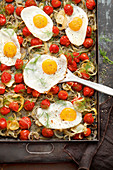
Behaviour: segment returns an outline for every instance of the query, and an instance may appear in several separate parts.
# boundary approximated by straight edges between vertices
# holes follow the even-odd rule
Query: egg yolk
[[[4,50],[3,48],[4,52],[4,55],[7,57],[12,58],[16,55],[17,51],[17,49],[16,45],[12,42],[7,42],[4,46]]]
[[[47,25],[48,21],[46,17],[45,16],[41,14],[38,14],[33,17],[33,21],[34,25],[38,28],[43,28]]]
[[[75,110],[71,108],[64,108],[60,114],[60,118],[65,121],[74,121],[75,120],[77,115]]]
[[[47,74],[54,74],[57,70],[57,65],[55,61],[50,59],[46,59],[48,60],[43,61],[42,66],[43,71]]]
[[[73,19],[69,24],[70,29],[72,29],[74,31],[78,31],[81,27],[83,22],[81,18],[77,17],[73,18]]]

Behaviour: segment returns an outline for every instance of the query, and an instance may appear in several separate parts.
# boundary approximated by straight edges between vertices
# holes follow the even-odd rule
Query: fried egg
[[[24,8],[21,13],[21,16],[26,25],[31,33],[36,37],[42,40],[43,41],[47,41],[51,38],[53,34],[52,30],[53,26],[53,23],[50,17],[41,9],[35,6],[31,6],[31,7]]]
[[[15,65],[16,59],[17,59],[21,58],[20,47],[20,45],[18,41],[17,36],[13,29],[10,29],[4,28],[0,30],[0,62],[8,66],[10,66]]]
[[[49,108],[47,109],[38,108],[37,111],[37,116],[36,116],[40,123],[44,126],[51,129],[65,129],[73,127],[79,124],[82,120],[82,115],[81,113],[76,111],[73,106],[71,102],[67,101],[64,101],[60,100],[55,103],[51,104]]]
[[[87,15],[84,11],[84,10],[77,6],[73,5],[73,14],[70,16],[67,15],[67,27],[65,31],[67,36],[72,44],[77,45],[75,46],[79,46],[82,45],[85,39],[86,35],[87,27],[88,23],[88,19]]]
[[[38,55],[38,54],[28,62],[24,70],[23,75],[25,84],[41,93],[45,93],[49,91],[54,85],[58,83],[62,80],[63,80],[66,74],[67,66],[67,61],[66,57],[62,54],[59,58],[51,56],[48,54],[42,55]]]

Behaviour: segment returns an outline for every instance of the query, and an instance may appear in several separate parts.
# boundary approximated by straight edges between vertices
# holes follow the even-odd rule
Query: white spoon
[[[67,70],[66,78],[65,78],[61,81],[59,82],[62,83],[71,81],[72,82],[77,82],[83,84],[92,88],[96,90],[104,93],[109,95],[113,96],[113,89],[104,85],[99,84],[94,82],[88,81],[90,80],[85,80],[76,76],[68,69]]]

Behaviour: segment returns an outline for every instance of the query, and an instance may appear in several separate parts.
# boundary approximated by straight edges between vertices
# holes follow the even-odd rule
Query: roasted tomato
[[[34,107],[35,106],[34,102],[27,100],[26,101],[24,104],[24,109],[28,111],[31,111]]]
[[[31,40],[31,46],[35,46],[38,45],[37,49],[38,48],[41,48],[42,42],[43,44],[42,40],[41,40],[38,38],[34,38],[32,39]]]
[[[2,83],[8,83],[11,79],[11,74],[7,72],[3,72],[1,78]]]
[[[24,84],[19,84],[15,86],[14,91],[17,93],[21,93],[25,92],[25,88]]]
[[[37,6],[36,2],[33,0],[27,0],[25,4],[25,7],[33,6]]]
[[[13,2],[13,0],[5,0],[5,1],[11,3],[9,2]]]
[[[86,86],[86,87],[83,88],[83,95],[86,96],[91,97],[94,93],[94,89],[91,88]]]
[[[91,129],[89,128],[88,127],[86,132],[84,132],[84,136],[87,136],[85,137],[90,136],[91,132]]]
[[[59,91],[59,86],[55,85],[51,88],[50,93],[51,91],[53,95],[54,93],[54,95],[58,93]]]
[[[38,91],[34,90],[32,90],[32,93],[33,97],[39,97],[40,95],[40,93]]]
[[[0,14],[0,26],[1,26],[5,25],[6,21],[6,17],[2,14]]]
[[[54,33],[53,36],[54,37],[55,37],[59,34],[59,30],[58,27],[54,26],[53,27],[52,32]]]
[[[22,130],[20,133],[20,139],[23,140],[28,140],[28,136],[30,132],[29,130]]]
[[[77,133],[79,134],[75,134],[73,137],[74,140],[82,140],[84,136],[84,133]]]
[[[73,86],[74,82],[66,82],[68,85]]]
[[[23,60],[21,59],[17,59],[15,64],[15,68],[18,69],[22,69],[23,65]]]
[[[89,26],[87,26],[86,37],[91,37],[92,32],[92,28]]]
[[[72,88],[73,90],[78,92],[82,90],[83,85],[79,83],[75,82],[74,81]]]
[[[23,35],[26,37],[31,35],[31,33],[27,27],[24,27],[23,30]]]
[[[17,16],[21,16],[21,11],[25,8],[22,6],[20,6],[16,8],[16,12]]]
[[[85,72],[81,72],[82,76],[82,78],[88,80],[86,79],[90,79],[90,75],[84,71]]]
[[[73,11],[73,7],[69,4],[67,4],[64,6],[64,10],[66,14],[70,16],[71,14],[72,16]]]
[[[1,72],[2,71],[7,70],[9,70],[11,67],[4,64],[1,64],[0,67]]]
[[[79,56],[80,58],[80,54],[76,52],[73,52],[74,60],[77,64],[78,63],[80,62]]]
[[[72,61],[71,64],[68,64],[68,69],[72,72],[76,71],[77,69],[77,65],[75,61]]]
[[[29,117],[22,117],[19,122],[19,127],[22,129],[29,129],[31,126],[31,121]]]
[[[65,90],[61,90],[58,94],[59,99],[64,100],[66,100],[68,96],[68,94]]]
[[[42,130],[42,134],[43,136],[48,138],[53,136],[54,134],[53,130],[52,129],[44,128]]]
[[[76,4],[77,4],[81,2],[81,0],[71,0]]]
[[[5,6],[5,11],[7,15],[9,15],[13,14],[14,10],[14,6],[11,4],[9,4]]]
[[[71,102],[73,105],[75,101],[78,101],[84,99],[81,97],[75,97]]]
[[[27,93],[30,94],[32,93],[33,89],[29,87],[27,87]]]
[[[52,0],[51,3],[54,8],[60,7],[61,5],[61,1],[57,0]]]
[[[88,124],[92,124],[94,121],[94,116],[93,118],[92,113],[89,113],[85,114],[84,118],[84,122]]]
[[[40,105],[42,107],[40,108],[47,109],[50,105],[50,101],[47,99],[46,99],[42,101]]]
[[[0,108],[0,113],[3,115],[8,115],[6,114],[10,113],[10,109],[9,108],[4,106],[5,107]]]
[[[51,6],[44,6],[44,8],[43,9],[46,14],[51,15],[53,12],[53,7]]]
[[[0,84],[0,94],[4,94],[5,92],[5,86],[2,84]]]
[[[23,81],[23,77],[22,73],[16,73],[14,77],[16,83],[21,83]]]
[[[96,4],[94,0],[87,0],[86,2],[86,6],[89,10],[93,10],[94,9]]]
[[[66,46],[67,48],[70,44],[70,42],[67,36],[62,36],[60,39],[60,44]]]
[[[59,51],[59,47],[55,44],[51,44],[53,45],[50,45],[49,49],[51,53],[58,53]]]
[[[7,123],[5,118],[1,118],[0,121],[0,129],[3,129],[7,128]]]
[[[19,108],[19,106],[17,102],[12,102],[9,104],[9,108],[14,111],[17,112]]]
[[[17,36],[18,41],[21,46],[23,42],[23,38],[21,36]]]
[[[93,39],[91,38],[86,38],[83,44],[85,48],[90,48],[93,44]]]
[[[89,58],[87,54],[85,53],[83,53],[79,56],[80,60],[84,61],[85,60],[89,60]]]

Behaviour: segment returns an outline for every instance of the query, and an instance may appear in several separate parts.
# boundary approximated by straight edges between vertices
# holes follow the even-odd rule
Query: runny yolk
[[[43,71],[47,74],[54,74],[57,70],[57,65],[55,61],[51,59],[47,59],[43,61],[42,66]]]
[[[4,46],[4,50],[3,48],[4,52],[4,55],[7,57],[12,58],[16,55],[17,51],[17,49],[16,45],[12,42],[7,42]]]
[[[44,15],[40,14],[38,14],[33,17],[33,21],[34,25],[38,28],[44,28],[47,24],[48,20],[47,19]]]
[[[73,18],[73,20],[69,23],[69,27],[74,31],[78,31],[81,27],[83,22],[81,18],[77,17]]]
[[[75,120],[77,115],[75,110],[71,108],[64,108],[60,114],[60,118],[65,121],[74,121]]]

